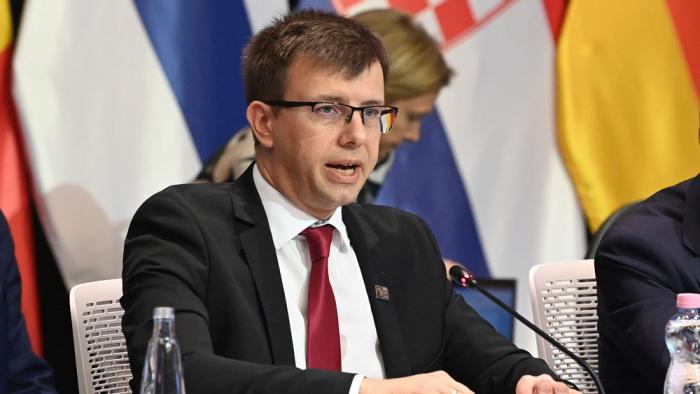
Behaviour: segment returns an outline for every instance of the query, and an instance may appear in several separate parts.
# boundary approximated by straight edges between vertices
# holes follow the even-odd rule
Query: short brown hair
[[[388,104],[398,100],[407,99],[437,91],[448,84],[454,72],[447,65],[442,55],[440,46],[429,34],[408,15],[394,9],[377,9],[360,13],[351,17],[373,30],[381,39],[388,53],[391,69],[385,82],[386,88],[385,98]]]
[[[365,26],[353,20],[329,13],[315,10],[304,10],[291,13],[276,20],[253,37],[244,50],[243,59],[243,75],[247,103],[256,100],[277,100],[283,98],[286,73],[295,56],[306,56],[321,66],[342,73],[349,78],[354,78],[371,66],[374,62],[379,61],[386,81],[388,66],[387,56],[381,40]]]

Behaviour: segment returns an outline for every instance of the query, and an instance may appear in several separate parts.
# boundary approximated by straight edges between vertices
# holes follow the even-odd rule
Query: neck
[[[274,173],[262,162],[256,160],[257,167],[264,180],[273,188],[278,192],[290,203],[298,209],[320,221],[325,221],[329,219],[335,211],[335,209],[329,210],[318,210],[308,206],[294,196],[286,193],[284,187],[281,186],[281,182],[278,182],[278,178],[274,176]]]

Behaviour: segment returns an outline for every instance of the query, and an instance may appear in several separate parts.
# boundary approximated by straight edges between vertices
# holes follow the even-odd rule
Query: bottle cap
[[[677,307],[686,309],[695,308],[700,308],[700,294],[694,293],[678,293],[677,296]]]
[[[155,307],[153,311],[153,318],[156,319],[163,319],[174,318],[174,309],[171,307],[160,306],[162,307]]]

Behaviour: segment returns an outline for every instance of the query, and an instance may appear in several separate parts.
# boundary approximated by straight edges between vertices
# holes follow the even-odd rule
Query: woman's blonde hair
[[[390,9],[378,9],[363,12],[350,17],[374,31],[381,39],[388,53],[389,61],[389,74],[386,84],[385,100],[389,103],[438,91],[449,83],[453,72],[447,65],[441,53],[438,43],[420,26],[416,24],[410,16],[399,11]]]

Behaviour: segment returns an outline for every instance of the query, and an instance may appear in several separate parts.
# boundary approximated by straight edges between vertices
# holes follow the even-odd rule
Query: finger
[[[458,394],[474,394],[474,392],[472,391],[466,386],[460,383],[455,381],[454,384],[453,390],[456,390]]]
[[[535,387],[533,391],[533,393],[540,394],[555,394],[554,389],[552,382],[548,382],[543,380],[539,380],[535,385]]]
[[[555,393],[558,394],[570,394],[569,387],[565,384],[561,382],[556,382],[554,388],[555,386]]]
[[[551,376],[547,375],[540,375],[535,378],[535,387],[534,392],[538,394],[555,394],[555,389],[556,383]]]
[[[475,394],[468,387],[457,381],[452,378],[449,374],[444,371],[438,371],[431,373],[431,374],[437,377],[441,380],[446,384],[447,393],[452,394],[456,392],[459,394]]]
[[[461,389],[454,387],[456,388],[451,388],[446,391],[446,394],[475,394],[474,392],[467,388],[463,388]]]
[[[535,380],[534,376],[526,375],[520,378],[516,386],[516,394],[532,394],[534,391],[534,386]]]

